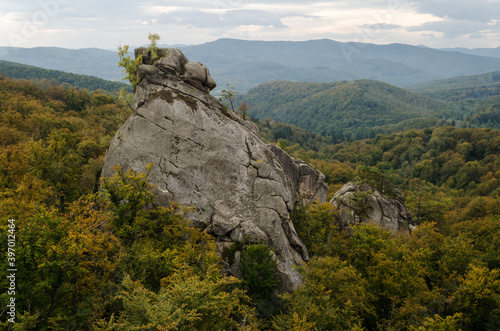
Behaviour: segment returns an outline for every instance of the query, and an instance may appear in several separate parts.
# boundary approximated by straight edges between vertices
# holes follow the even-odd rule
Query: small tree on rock
[[[235,112],[234,106],[233,103],[233,97],[238,94],[239,94],[239,92],[235,90],[233,86],[232,86],[228,83],[227,85],[226,83],[227,89],[223,89],[221,92],[221,95],[219,99],[221,102],[225,99],[226,100],[230,103],[232,111]]]

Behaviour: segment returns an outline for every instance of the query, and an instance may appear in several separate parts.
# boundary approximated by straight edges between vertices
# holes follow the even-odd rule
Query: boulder
[[[405,204],[403,196],[399,195],[395,198],[390,198],[383,195],[379,192],[366,184],[357,184],[349,182],[336,192],[330,203],[334,204],[339,211],[338,216],[342,225],[347,226],[360,223],[372,223],[394,232],[398,231],[408,233],[414,228],[412,215]]]
[[[216,83],[210,75],[208,68],[199,62],[188,62],[185,67],[184,77],[185,81],[203,90],[209,91],[216,87]]]
[[[276,147],[265,144],[260,138],[256,126],[229,111],[215,98],[207,92],[216,85],[203,65],[191,62],[178,50],[159,49],[158,54],[162,57],[153,59],[146,49],[137,49],[135,55],[143,55],[143,64],[139,65],[137,74],[140,80],[135,89],[134,100],[134,113],[118,131],[112,141],[104,162],[102,177],[110,177],[113,173],[112,168],[118,164],[123,168],[143,172],[150,161],[154,166],[147,180],[156,185],[157,203],[168,204],[172,199],[195,209],[187,215],[191,222],[214,236],[222,251],[234,243],[251,242],[262,242],[271,246],[276,254],[282,290],[292,290],[300,284],[300,277],[293,267],[308,260],[308,252],[298,236],[290,219],[290,213],[304,193],[304,200],[325,202],[326,188],[323,175],[305,163],[292,159]],[[227,264],[227,271],[238,276],[237,257]]]

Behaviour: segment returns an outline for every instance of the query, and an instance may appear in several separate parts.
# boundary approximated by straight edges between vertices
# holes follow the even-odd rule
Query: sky
[[[439,48],[455,47],[478,48],[500,47],[500,0],[338,0],[334,1],[274,0],[164,0],[0,0],[0,46],[28,47],[51,46],[70,48],[89,48],[115,49],[121,45],[139,45],[148,44],[148,33],[158,33],[161,37],[160,44],[173,45],[185,45],[200,44],[223,38],[232,38],[250,40],[283,40],[298,41],[327,38],[343,42],[353,41],[380,44],[401,43]]]

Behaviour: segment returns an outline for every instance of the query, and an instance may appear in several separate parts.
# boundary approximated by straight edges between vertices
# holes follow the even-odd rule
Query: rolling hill
[[[477,75],[465,76],[431,81],[417,84],[407,87],[408,90],[420,93],[427,96],[454,101],[458,101],[466,99],[483,99],[494,96],[500,96],[500,71],[493,72]]]
[[[257,86],[240,97],[240,101],[246,101],[251,107],[250,114],[260,119],[265,118],[291,124],[326,135],[330,135],[341,140],[348,139],[358,139],[374,137],[378,133],[387,133],[412,128],[422,128],[444,124],[443,120],[451,121],[461,119],[462,115],[458,113],[458,107],[452,103],[437,100],[420,95],[383,82],[371,80],[359,80],[347,82],[312,83],[277,81],[271,82]]]
[[[58,70],[53,70],[45,69],[33,66],[16,63],[0,60],[0,74],[12,79],[40,80],[44,79],[55,80],[60,84],[66,84],[75,87],[84,88],[91,91],[101,89],[110,92],[116,92],[124,88],[131,91],[131,86],[127,84],[123,83],[109,81],[95,77],[69,73]]]
[[[121,68],[118,67],[118,56],[116,52],[94,48],[76,49],[70,49],[54,47],[17,48],[11,47],[0,47],[0,60],[10,61],[12,62],[30,65],[46,69],[59,70],[72,73],[98,77],[105,80],[120,81],[124,75],[121,72]]]

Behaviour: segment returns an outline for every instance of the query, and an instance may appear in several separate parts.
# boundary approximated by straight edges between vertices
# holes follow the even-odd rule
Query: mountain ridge
[[[477,74],[497,70],[500,66],[500,58],[485,57],[457,52],[403,44],[380,45],[365,43],[344,43],[328,39],[320,39],[304,41],[252,41],[224,38],[198,45],[188,45],[179,48],[190,58],[206,64],[219,86],[218,92],[228,83],[243,92],[253,87],[271,80],[284,79],[295,81],[324,82],[330,81],[364,79],[377,79],[400,87],[426,81],[463,75]],[[92,48],[76,49],[68,49],[53,47],[45,47],[29,49],[0,47],[0,60],[10,61],[80,74],[90,75],[109,80],[120,80],[124,76],[117,65],[118,59],[116,52]]]

